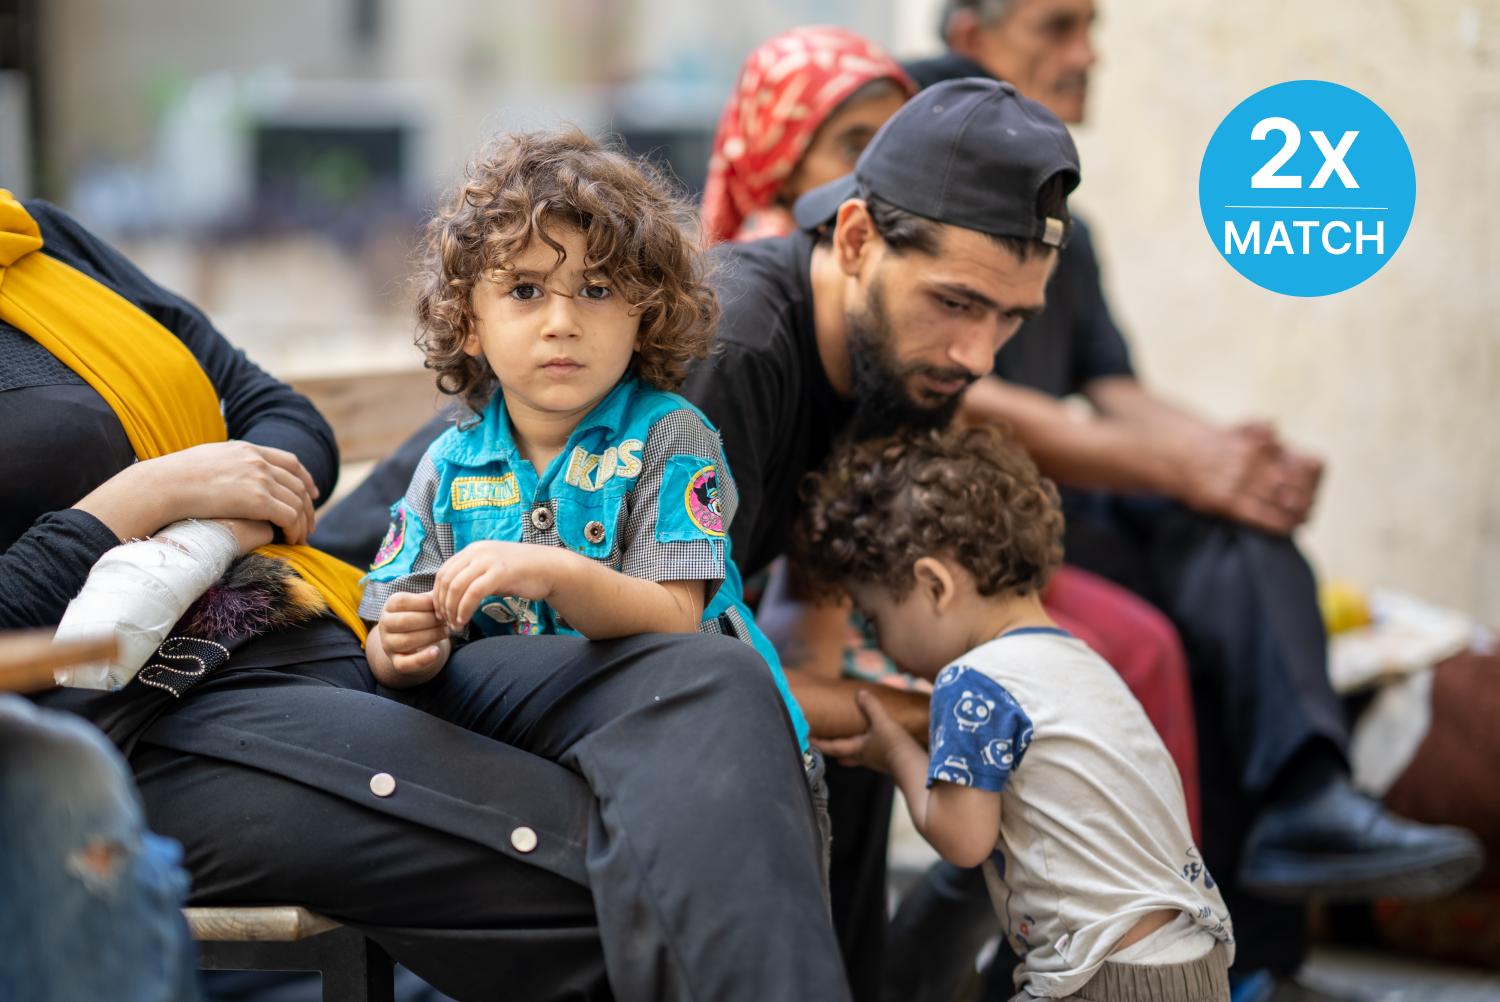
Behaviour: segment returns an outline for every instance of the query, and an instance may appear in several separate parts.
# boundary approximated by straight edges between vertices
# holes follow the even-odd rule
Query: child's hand
[[[856,699],[870,726],[864,734],[838,739],[815,739],[814,744],[822,751],[846,765],[858,765],[888,773],[893,771],[893,762],[900,754],[908,754],[913,750],[925,760],[926,755],[919,744],[894,720],[870,691],[861,688],[856,694]]]
[[[448,630],[437,614],[431,592],[419,593],[396,592],[389,597],[379,619],[379,632],[382,646],[395,672],[400,675],[420,676],[445,660],[449,645]]]
[[[453,632],[461,631],[477,611],[484,598],[490,595],[510,596],[537,601],[548,601],[555,587],[560,561],[570,556],[569,551],[533,544],[493,541],[479,541],[468,545],[443,564],[436,574],[432,593],[436,614]]]

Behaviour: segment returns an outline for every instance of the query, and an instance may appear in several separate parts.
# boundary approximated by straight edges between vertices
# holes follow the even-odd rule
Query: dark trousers
[[[1067,560],[1135,591],[1162,610],[1180,631],[1190,668],[1198,730],[1205,859],[1230,908],[1238,937],[1237,968],[1288,971],[1299,965],[1305,953],[1305,910],[1301,906],[1270,903],[1241,892],[1235,881],[1243,839],[1284,767],[1301,751],[1322,740],[1342,754],[1348,742],[1341,704],[1328,682],[1325,637],[1312,570],[1292,541],[1223,520],[1205,516],[1165,499],[1065,492]]]
[[[886,862],[891,814],[895,787],[891,777],[865,768],[843,766],[831,761],[826,765],[831,829],[830,894],[833,918],[853,997],[858,1002],[876,1002],[881,998],[887,925]]]
[[[184,843],[195,903],[297,902],[360,926],[415,972],[455,999],[652,999],[844,999],[847,991],[820,890],[817,828],[786,714],[754,651],[731,638],[648,636],[595,644],[569,638],[499,638],[464,646],[435,681],[390,699],[374,693],[364,666],[346,659],[271,671],[232,671],[202,684],[147,732],[131,757],[153,828]],[[395,777],[395,792],[379,797],[369,780],[380,771]]]
[[[885,958],[884,1002],[951,1002],[962,986],[972,981],[975,961],[985,943],[1001,929],[981,868],[960,868],[941,860],[930,867],[903,898],[889,928],[890,945]],[[1009,999],[1015,991],[1007,975],[999,992],[983,997]],[[1008,947],[1002,944],[1000,955],[1012,961]]]

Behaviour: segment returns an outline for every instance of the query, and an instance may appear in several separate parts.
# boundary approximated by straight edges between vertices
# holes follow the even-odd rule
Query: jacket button
[[[584,532],[586,538],[590,543],[597,544],[602,543],[605,538],[605,527],[602,522],[596,520],[588,522],[585,527]]]
[[[371,779],[369,784],[371,792],[378,797],[389,797],[395,791],[396,781],[391,774],[382,772],[374,775]]]
[[[532,509],[530,513],[530,520],[532,524],[538,531],[545,532],[551,529],[554,523],[554,515],[551,509],[545,503]]]
[[[510,837],[512,846],[520,853],[531,853],[538,845],[538,836],[532,828],[525,826],[521,826],[513,830]]]

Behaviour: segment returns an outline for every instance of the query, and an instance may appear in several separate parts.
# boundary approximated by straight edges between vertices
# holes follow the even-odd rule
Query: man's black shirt
[[[694,366],[681,393],[704,411],[722,433],[726,456],[740,495],[740,508],[730,528],[734,557],[744,575],[756,573],[784,551],[791,528],[802,508],[798,490],[806,474],[820,466],[852,415],[854,402],[840,398],[829,382],[817,349],[810,271],[813,239],[806,233],[723,247],[716,251],[716,285],[724,313],[712,355]],[[1049,285],[1047,309],[1027,323],[997,355],[997,376],[1060,397],[1099,377],[1132,374],[1128,349],[1108,313],[1087,229],[1078,224]]]
[[[813,239],[805,233],[722,247],[715,252],[716,286],[724,313],[711,356],[695,365],[681,393],[705,412],[723,435],[725,454],[740,495],[739,510],[730,527],[734,557],[744,575],[755,574],[782,553],[801,507],[798,491],[804,475],[820,466],[853,410],[853,403],[839,397],[829,382],[817,349],[810,272]]]

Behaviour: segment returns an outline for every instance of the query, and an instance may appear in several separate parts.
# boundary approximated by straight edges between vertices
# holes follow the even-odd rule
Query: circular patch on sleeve
[[[718,484],[716,465],[710,464],[697,471],[689,481],[684,497],[685,508],[689,518],[697,528],[709,536],[723,537],[725,533],[720,492]]]
[[[376,570],[389,564],[401,553],[406,540],[406,527],[407,511],[403,504],[396,511],[371,565],[371,570]]]

